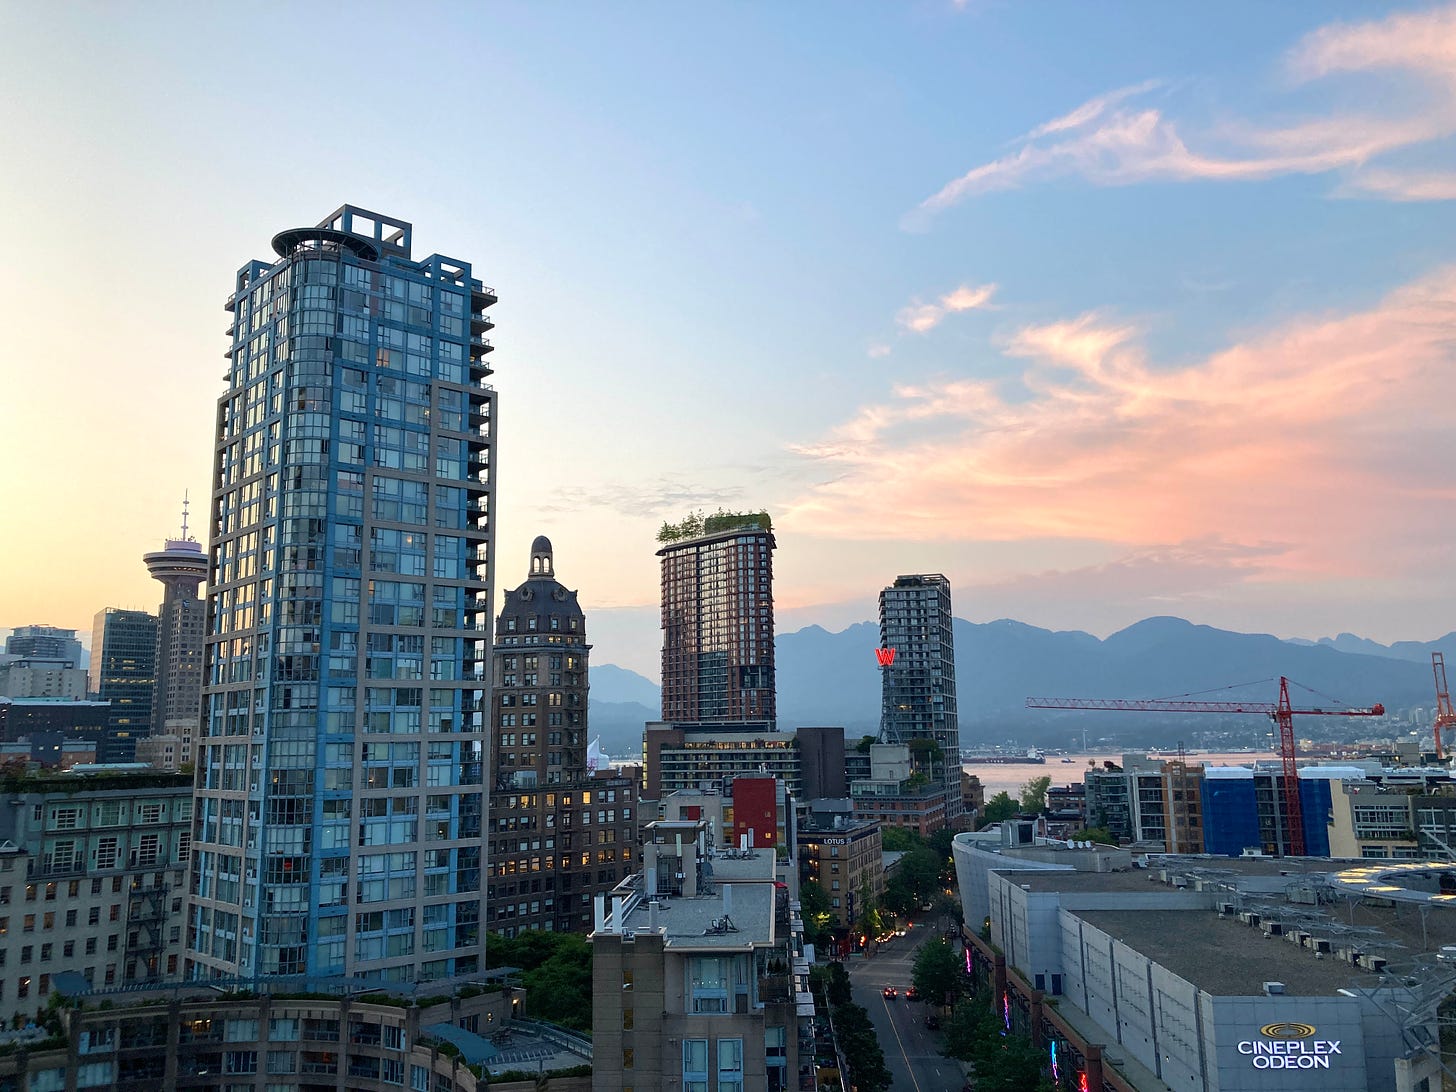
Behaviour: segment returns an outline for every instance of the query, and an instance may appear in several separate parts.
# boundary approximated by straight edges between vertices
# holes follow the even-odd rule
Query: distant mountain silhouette
[[[1342,652],[1355,653],[1418,662],[1429,665],[1432,651],[1446,652],[1456,647],[1456,631],[1432,642],[1401,641],[1388,646],[1348,633],[1342,633],[1334,638],[1320,638],[1316,644],[1323,647],[1330,647]]]
[[[644,676],[634,671],[611,664],[597,664],[590,667],[590,693],[593,700],[611,703],[633,702],[651,707],[660,707],[660,687]]]
[[[637,762],[641,760],[644,723],[660,719],[660,707],[643,705],[635,702],[616,703],[612,702],[600,702],[593,698],[589,702],[589,733],[592,738],[600,737],[602,749],[612,758]],[[598,668],[593,666],[591,672],[594,677]]]
[[[1020,731],[1083,722],[1076,718],[1099,715],[1026,710],[1026,696],[1155,698],[1207,692],[1209,700],[1275,700],[1281,673],[1308,690],[1295,689],[1295,704],[1330,705],[1330,699],[1357,707],[1380,702],[1392,711],[1435,705],[1428,655],[1433,649],[1456,654],[1456,633],[1434,642],[1398,642],[1388,647],[1350,634],[1309,642],[1222,630],[1173,617],[1152,617],[1102,639],[1080,631],[1051,631],[1005,619],[979,625],[955,619],[959,712],[964,742],[1012,739]],[[880,714],[880,676],[873,652],[879,641],[878,626],[865,621],[833,634],[816,625],[777,637],[778,716],[782,727],[815,724],[844,725],[851,736],[877,730]],[[634,753],[640,747],[641,722],[657,718],[658,689],[640,675],[603,664],[592,669],[592,729],[611,753]],[[1103,713],[1103,725],[1127,720]],[[621,744],[607,745],[608,730]]]

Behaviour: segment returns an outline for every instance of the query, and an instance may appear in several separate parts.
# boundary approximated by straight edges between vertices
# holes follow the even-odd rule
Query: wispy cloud
[[[1456,200],[1456,171],[1372,170],[1361,172],[1346,185],[1345,192],[1352,194],[1366,194],[1390,200],[1406,202]]]
[[[1016,382],[946,379],[899,386],[885,403],[867,405],[829,434],[791,449],[837,471],[836,479],[803,492],[780,522],[825,536],[971,542],[1045,538],[1100,542],[1130,548],[1218,539],[1232,549],[1259,548],[1260,564],[1308,574],[1396,572],[1414,557],[1401,543],[1444,536],[1437,511],[1456,499],[1456,492],[1437,455],[1456,451],[1456,281],[1455,267],[1406,286],[1368,310],[1343,316],[1303,319],[1234,345],[1191,365],[1173,367],[1149,359],[1134,327],[1097,315],[1019,329],[1004,343],[1004,352],[1027,363]],[[1272,559],[1267,544],[1284,543]]]
[[[1147,181],[1254,180],[1289,174],[1318,174],[1342,169],[1351,173],[1351,187],[1367,194],[1405,200],[1441,199],[1447,192],[1445,180],[1386,174],[1366,180],[1362,170],[1375,157],[1449,137],[1456,132],[1456,5],[1362,24],[1336,24],[1317,30],[1295,45],[1285,59],[1287,73],[1297,82],[1361,72],[1389,72],[1415,79],[1425,90],[1418,105],[1383,113],[1336,113],[1281,127],[1248,123],[1225,125],[1184,136],[1188,123],[1167,115],[1162,107],[1136,102],[1162,85],[1154,80],[1102,94],[1027,133],[1009,154],[974,167],[924,200],[902,223],[908,230],[923,227],[932,216],[966,199],[1070,175],[1107,187]]]
[[[716,488],[665,478],[637,483],[604,482],[588,485],[555,487],[550,493],[551,499],[533,506],[534,511],[545,513],[573,513],[590,508],[608,509],[622,515],[635,517],[645,515],[651,517],[674,515],[699,508],[710,508],[739,501],[742,495],[741,488]]]
[[[1033,140],[1043,136],[1082,128],[1106,114],[1109,109],[1129,98],[1143,94],[1161,86],[1161,80],[1149,80],[1144,82],[1115,90],[1089,100],[1066,114],[1038,126],[1025,135],[1021,140]]]
[[[883,343],[876,343],[869,346],[867,350],[867,355],[873,359],[880,359],[889,356],[892,351],[891,346]]]
[[[925,303],[914,301],[899,311],[896,316],[897,323],[905,329],[918,333],[925,333],[937,326],[949,314],[988,307],[997,287],[995,283],[978,286],[961,285],[935,302]]]

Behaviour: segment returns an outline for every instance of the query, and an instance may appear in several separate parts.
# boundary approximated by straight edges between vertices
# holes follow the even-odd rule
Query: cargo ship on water
[[[963,765],[981,764],[998,765],[1023,765],[1027,764],[1040,765],[1045,764],[1045,755],[1040,749],[1032,748],[1022,752],[1011,752],[977,749],[963,749],[961,751],[961,761]]]

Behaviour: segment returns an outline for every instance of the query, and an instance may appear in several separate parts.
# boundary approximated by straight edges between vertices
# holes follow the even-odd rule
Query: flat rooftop
[[[1329,955],[1322,959],[1281,937],[1265,937],[1261,930],[1208,911],[1170,910],[1074,911],[1069,912],[1121,941],[1207,993],[1217,996],[1262,996],[1264,981],[1282,981],[1287,994],[1298,996],[1333,996],[1341,989],[1379,986],[1379,977]]]
[[[660,899],[656,913],[657,928],[663,934],[665,948],[684,950],[740,950],[774,943],[774,887],[772,883],[732,883],[731,906],[725,898],[722,885],[713,894]],[[652,910],[644,899],[628,914],[624,932],[651,932]]]
[[[734,882],[736,893],[739,882],[772,884],[775,878],[776,851],[772,849],[755,849],[746,851],[739,850],[721,851],[704,859],[705,865],[711,866],[712,881],[720,885],[727,881]]]
[[[1102,873],[1068,871],[1042,868],[1020,872],[1008,877],[1011,881],[1035,892],[1057,891],[1066,892],[1134,891],[1140,893],[1172,890],[1156,881],[1156,874],[1143,870]],[[1003,872],[1008,869],[998,868],[994,871]]]

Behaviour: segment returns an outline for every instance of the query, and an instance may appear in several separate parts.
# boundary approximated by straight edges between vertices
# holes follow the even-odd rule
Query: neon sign
[[[892,666],[896,656],[896,650],[893,648],[876,648],[875,651],[876,658],[879,666],[884,667]]]
[[[1005,1027],[1008,1032],[1011,1030],[1011,1011],[1009,997],[1009,991],[1003,991],[1003,1019]]]
[[[1050,1071],[1054,1082],[1060,1083],[1061,1078],[1058,1058],[1057,1041],[1054,1037],[1050,1043]]]

